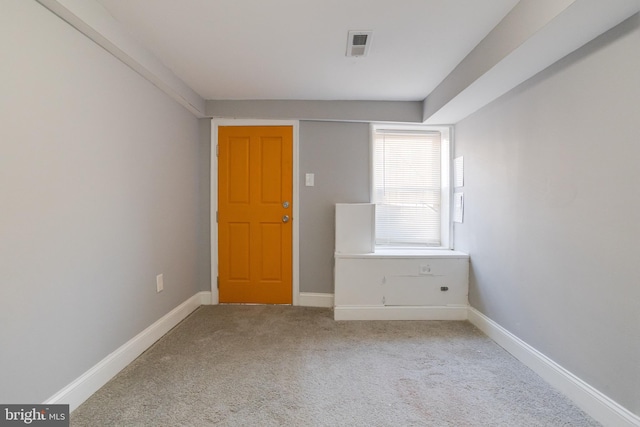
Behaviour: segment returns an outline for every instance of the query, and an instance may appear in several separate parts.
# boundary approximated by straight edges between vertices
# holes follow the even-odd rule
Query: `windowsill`
[[[451,258],[468,259],[469,255],[465,253],[457,251],[441,248],[442,249],[436,248],[390,248],[376,247],[375,252],[369,253],[335,253],[335,258]]]

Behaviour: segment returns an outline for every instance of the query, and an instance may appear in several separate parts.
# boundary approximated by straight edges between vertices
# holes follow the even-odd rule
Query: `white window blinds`
[[[373,201],[376,205],[376,245],[413,246],[441,246],[441,133],[432,131],[413,131],[374,129],[374,154]]]

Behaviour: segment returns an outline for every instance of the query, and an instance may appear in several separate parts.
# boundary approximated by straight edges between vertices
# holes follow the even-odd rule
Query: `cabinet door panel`
[[[379,267],[374,263],[367,259],[336,259],[335,268],[335,306],[351,306],[355,305],[376,306],[382,306],[382,287],[383,275]]]

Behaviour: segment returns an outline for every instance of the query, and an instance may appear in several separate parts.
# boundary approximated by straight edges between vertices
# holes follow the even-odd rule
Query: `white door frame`
[[[218,226],[216,218],[216,213],[218,209],[218,159],[217,152],[218,126],[292,126],[293,130],[293,186],[292,257],[292,305],[299,305],[299,176],[299,120],[264,120],[242,119],[212,119],[211,126],[211,231],[211,304],[219,304],[219,296],[217,284],[218,270]]]

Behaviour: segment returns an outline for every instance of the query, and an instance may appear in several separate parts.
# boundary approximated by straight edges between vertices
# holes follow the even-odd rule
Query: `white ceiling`
[[[221,100],[264,99],[338,100],[423,100],[502,19],[519,0],[179,0],[98,0],[123,28],[149,50],[177,76],[205,99]],[[348,30],[374,30],[369,56],[362,58],[345,57]]]

